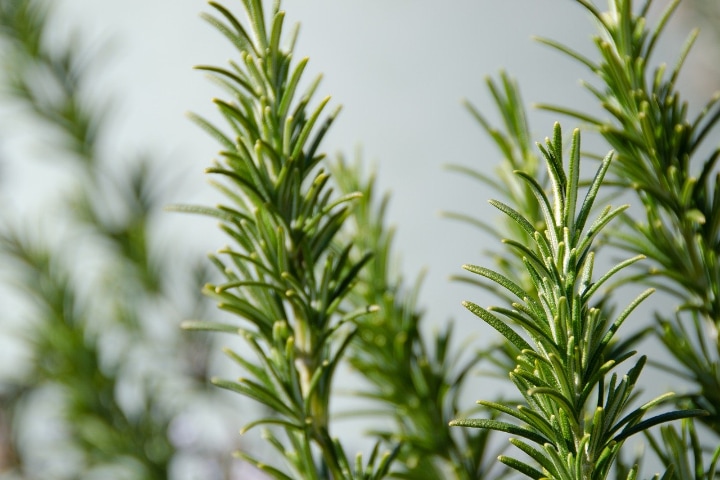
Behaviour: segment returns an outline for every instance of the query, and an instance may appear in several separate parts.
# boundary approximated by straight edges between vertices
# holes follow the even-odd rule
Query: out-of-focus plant
[[[491,445],[488,431],[452,430],[447,423],[461,413],[460,396],[474,366],[483,358],[489,359],[497,350],[475,351],[469,355],[462,348],[453,354],[453,324],[449,324],[430,339],[423,329],[423,313],[417,305],[420,287],[419,283],[409,290],[404,286],[402,277],[394,273],[397,260],[392,250],[393,230],[386,225],[385,215],[390,196],[386,195],[377,201],[374,176],[364,181],[360,164],[352,166],[341,160],[332,170],[342,193],[357,191],[363,194],[352,213],[352,228],[346,233],[363,250],[374,252],[373,258],[363,273],[349,301],[357,307],[369,304],[378,305],[378,312],[358,320],[358,335],[350,349],[349,364],[370,382],[371,387],[358,393],[363,398],[374,401],[376,409],[371,412],[394,420],[390,427],[372,432],[385,439],[399,441],[404,445],[399,459],[403,466],[402,477],[412,479],[456,478],[460,479],[501,478],[502,474],[490,457],[490,453],[498,448]]]
[[[102,474],[113,478],[166,479],[179,452],[169,437],[170,424],[187,406],[191,392],[199,392],[205,387],[192,379],[192,373],[204,380],[209,344],[203,336],[178,335],[176,326],[181,318],[203,313],[200,295],[191,293],[204,267],[188,262],[179,280],[170,268],[172,260],[152,245],[157,241],[150,232],[167,194],[149,158],[130,159],[104,158],[100,147],[109,118],[87,96],[92,55],[77,42],[48,44],[48,19],[52,9],[42,0],[7,0],[0,3],[0,40],[2,44],[2,92],[12,111],[26,119],[34,140],[47,154],[43,162],[61,164],[77,179],[67,194],[46,209],[51,215],[18,225],[13,218],[3,218],[0,246],[6,278],[30,307],[20,320],[25,323],[15,341],[21,343],[30,363],[18,357],[15,378],[2,380],[3,443],[7,459],[2,471],[28,478],[84,478]],[[33,406],[51,394],[57,397],[53,422],[40,429],[40,436],[28,433],[39,427],[21,428],[48,416]],[[129,161],[120,175],[110,162]],[[25,125],[21,122],[12,126],[14,134]],[[185,363],[192,355],[195,365]]]
[[[490,188],[506,202],[512,204],[525,217],[535,219],[540,218],[541,212],[532,190],[526,182],[522,182],[514,172],[520,170],[533,177],[543,188],[547,188],[548,180],[542,169],[542,165],[535,151],[525,109],[517,82],[502,71],[498,82],[488,78],[486,83],[496,108],[502,118],[502,127],[496,127],[472,103],[466,102],[466,107],[472,116],[492,140],[502,156],[500,164],[489,174],[485,168],[475,168],[463,165],[449,165],[449,169],[479,182],[481,186]],[[445,215],[451,218],[465,222],[494,237],[513,237],[525,244],[533,240],[515,221],[490,222],[475,215],[453,212]],[[525,289],[533,290],[534,286],[524,267],[522,260],[508,251],[488,251],[484,252],[492,257],[501,273],[515,277]],[[473,276],[458,276],[457,279],[492,291],[495,295],[510,299],[505,290],[478,280]]]

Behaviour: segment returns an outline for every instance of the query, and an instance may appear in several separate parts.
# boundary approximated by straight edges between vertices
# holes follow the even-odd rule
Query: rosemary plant
[[[243,324],[186,323],[184,328],[218,330],[241,335],[257,355],[258,363],[232,352],[228,352],[250,375],[233,381],[215,379],[215,384],[253,398],[269,408],[268,414],[244,426],[245,431],[258,425],[279,426],[285,438],[269,428],[265,436],[286,462],[288,470],[242,452],[238,454],[274,478],[352,478],[373,479],[387,475],[394,454],[379,455],[379,443],[364,466],[360,456],[355,463],[348,459],[340,442],[330,434],[329,404],[335,372],[357,330],[354,321],[378,308],[369,304],[348,312],[344,301],[371,255],[365,251],[355,255],[353,242],[341,242],[337,235],[350,215],[349,203],[361,196],[355,192],[338,197],[329,186],[330,174],[317,166],[324,156],[319,149],[323,138],[339,110],[323,116],[330,98],[323,99],[314,107],[310,106],[319,78],[312,82],[302,96],[297,93],[308,59],[293,61],[294,33],[286,47],[282,47],[284,14],[276,3],[268,13],[260,0],[243,0],[250,26],[244,26],[226,7],[210,2],[223,20],[208,15],[204,16],[237,47],[240,57],[227,68],[203,66],[229,93],[232,99],[215,101],[232,132],[228,135],[197,116],[192,117],[221,142],[221,159],[207,172],[226,178],[230,184],[216,183],[230,204],[215,208],[189,207],[185,209],[218,217],[233,243],[211,259],[226,278],[222,283],[208,285],[204,292],[217,300],[220,308],[241,317]]]
[[[638,256],[619,264],[593,282],[594,255],[593,242],[606,225],[626,207],[605,207],[593,223],[586,224],[612,155],[605,157],[582,203],[578,203],[580,162],[580,133],[575,130],[567,168],[563,162],[563,149],[560,126],[556,124],[552,139],[540,148],[546,163],[553,193],[552,200],[533,178],[522,172],[517,172],[532,188],[543,214],[542,219],[527,219],[511,207],[497,201],[490,202],[518,223],[533,240],[531,247],[512,239],[505,240],[522,259],[535,287],[535,292],[526,292],[511,279],[486,268],[468,265],[466,269],[499,284],[519,299],[512,304],[512,309],[497,307],[488,310],[470,302],[465,302],[468,309],[496,329],[521,352],[510,376],[527,403],[514,409],[502,403],[483,400],[478,402],[520,420],[524,426],[490,419],[457,419],[451,425],[500,430],[521,437],[510,441],[539,464],[540,469],[511,456],[500,456],[501,461],[531,478],[578,479],[607,477],[625,439],[654,425],[674,419],[703,415],[703,410],[676,410],[643,420],[647,412],[673,396],[669,393],[656,398],[636,409],[630,411],[634,388],[646,361],[643,355],[621,380],[611,371],[635,353],[613,343],[616,332],[631,312],[653,290],[647,290],[634,300],[616,319],[612,320],[594,305],[594,294],[619,271],[643,258]],[[531,343],[510,326],[518,324]],[[636,478],[637,467],[629,473],[628,478]],[[538,448],[528,444],[525,440],[536,443]]]
[[[598,100],[609,117],[602,118],[560,107],[543,105],[543,108],[577,118],[599,132],[617,153],[613,168],[612,182],[635,192],[645,211],[645,219],[624,216],[625,229],[614,236],[619,247],[645,255],[654,262],[635,279],[652,284],[676,297],[681,304],[674,315],[657,313],[657,333],[676,363],[662,366],[695,384],[695,390],[678,398],[679,404],[691,408],[702,408],[710,414],[699,419],[715,433],[707,448],[713,455],[712,465],[717,463],[720,453],[720,346],[717,336],[720,316],[720,268],[717,261],[720,232],[720,215],[716,166],[720,151],[712,133],[720,118],[719,95],[714,95],[694,118],[690,115],[687,103],[683,101],[677,85],[685,59],[697,37],[698,29],[691,33],[675,66],[669,72],[665,64],[653,67],[650,60],[664,29],[680,2],[670,1],[653,28],[646,19],[652,2],[641,2],[637,9],[631,0],[610,2],[609,12],[601,13],[591,2],[578,1],[598,22],[600,33],[594,39],[599,55],[599,60],[588,59],[567,47],[548,40],[541,40],[584,64],[601,80],[601,87],[586,83],[588,89]],[[714,478],[709,467],[698,471],[696,478]],[[686,423],[691,438],[696,437],[691,423]],[[697,448],[688,444],[687,449],[698,452]],[[676,433],[673,438],[687,437]],[[661,453],[663,459],[673,458]]]

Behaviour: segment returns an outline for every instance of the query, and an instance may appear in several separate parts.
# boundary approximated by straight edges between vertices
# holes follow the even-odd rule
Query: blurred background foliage
[[[206,388],[210,341],[207,336],[182,333],[177,326],[181,320],[210,314],[199,293],[207,277],[202,256],[186,255],[167,246],[171,240],[156,227],[170,191],[181,180],[162,173],[160,160],[151,154],[132,155],[141,148],[135,145],[122,152],[103,153],[103,138],[114,133],[105,128],[113,97],[89,100],[97,55],[105,51],[83,43],[80,31],[65,43],[53,43],[48,38],[48,23],[54,9],[43,1],[3,0],[0,4],[0,42],[3,113],[18,120],[1,135],[25,137],[29,146],[22,157],[3,158],[3,162],[35,162],[63,184],[57,195],[47,195],[40,218],[14,218],[11,209],[4,209],[0,230],[0,255],[7,297],[15,308],[3,309],[3,345],[17,354],[6,358],[0,385],[0,471],[4,478],[94,478],[165,479],[178,469],[198,473],[204,478],[229,478],[228,445],[198,441],[204,417],[188,413],[200,407],[209,412],[222,407],[224,401],[217,391]]]

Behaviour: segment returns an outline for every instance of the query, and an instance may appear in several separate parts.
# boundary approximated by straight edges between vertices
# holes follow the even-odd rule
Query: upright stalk
[[[535,179],[521,171],[516,172],[532,189],[540,208],[542,218],[527,218],[512,207],[498,201],[490,201],[494,206],[514,220],[534,241],[529,245],[512,238],[505,240],[522,260],[535,288],[527,291],[514,279],[480,266],[466,265],[465,269],[497,284],[514,297],[511,307],[483,308],[471,302],[464,302],[467,308],[499,332],[518,349],[517,366],[509,374],[526,403],[515,408],[499,402],[480,400],[480,404],[521,421],[520,425],[492,419],[456,419],[452,425],[503,431],[523,439],[511,438],[510,442],[538,463],[533,465],[509,456],[501,456],[500,461],[530,478],[552,478],[556,480],[601,480],[608,477],[625,439],[654,425],[675,419],[703,415],[703,410],[672,411],[644,420],[645,413],[671,398],[672,394],[662,395],[634,410],[630,410],[634,389],[646,360],[642,356],[621,380],[611,371],[636,353],[613,343],[615,335],[630,313],[652,290],[644,292],[613,320],[599,307],[594,294],[620,270],[640,260],[641,256],[622,262],[594,281],[594,241],[611,220],[619,216],[626,207],[604,208],[593,223],[588,223],[592,208],[613,155],[606,156],[591,183],[583,201],[579,202],[580,174],[580,133],[575,130],[567,166],[564,160],[561,128],[556,124],[552,138],[539,148],[545,160],[552,193],[551,198]],[[633,479],[637,473],[637,465],[626,478]]]
[[[192,117],[221,143],[220,159],[207,171],[228,181],[216,184],[229,202],[216,208],[176,207],[217,217],[233,243],[211,258],[225,279],[203,290],[218,301],[218,306],[240,317],[237,325],[187,322],[188,329],[215,330],[242,335],[257,355],[258,363],[237,354],[230,354],[250,375],[236,382],[216,380],[216,384],[245,395],[269,407],[267,415],[249,423],[244,430],[260,425],[267,426],[266,437],[288,463],[289,472],[280,465],[270,465],[242,451],[238,455],[275,478],[324,478],[326,470],[334,480],[357,478],[379,478],[389,471],[392,453],[380,458],[376,448],[365,467],[358,461],[352,469],[338,440],[330,435],[329,412],[334,374],[356,332],[356,319],[376,309],[366,304],[349,312],[345,300],[371,255],[357,250],[352,242],[338,236],[351,212],[350,205],[361,195],[353,192],[337,197],[330,187],[330,175],[320,167],[325,156],[318,148],[339,110],[324,114],[329,98],[322,99],[313,109],[309,106],[320,79],[311,82],[303,95],[297,92],[308,59],[293,59],[294,33],[287,46],[282,46],[284,15],[277,2],[266,15],[262,0],[242,0],[249,20],[245,25],[221,4],[210,2],[221,18],[204,16],[237,47],[240,57],[227,68],[203,66],[231,97],[215,101],[231,132],[227,134],[200,117]],[[319,450],[321,458],[313,459],[312,451]],[[284,432],[285,441],[277,435]]]

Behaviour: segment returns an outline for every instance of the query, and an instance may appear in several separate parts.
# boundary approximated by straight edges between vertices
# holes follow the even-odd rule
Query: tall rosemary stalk
[[[711,466],[694,468],[693,479],[713,478],[715,465],[720,457],[720,351],[717,332],[720,327],[720,246],[720,199],[718,192],[720,177],[715,169],[720,150],[717,145],[716,128],[720,115],[719,94],[714,95],[697,114],[692,116],[678,89],[678,81],[684,62],[698,35],[697,29],[690,34],[674,67],[670,70],[665,64],[653,65],[650,60],[657,48],[658,41],[680,2],[670,1],[653,27],[647,19],[651,6],[651,1],[620,0],[609,3],[608,12],[602,12],[589,2],[578,1],[597,21],[599,33],[594,39],[598,54],[598,60],[590,59],[567,47],[548,40],[541,40],[583,64],[602,82],[600,87],[586,83],[588,90],[597,98],[607,115],[603,118],[561,107],[541,105],[546,109],[577,118],[600,133],[617,154],[612,171],[612,182],[634,192],[645,210],[645,218],[624,217],[625,228],[615,236],[617,246],[648,256],[652,262],[635,279],[654,285],[676,298],[680,305],[675,313],[657,312],[657,334],[675,362],[662,366],[694,384],[693,390],[677,400],[681,406],[705,409],[710,414],[698,419],[715,433],[705,449],[712,452],[712,461],[706,462],[697,454],[694,463]],[[685,451],[699,453],[697,435],[691,422],[686,422],[684,435],[666,433],[667,445],[678,444],[669,440],[684,438],[685,448],[676,448],[674,453]],[[671,452],[660,456],[669,463],[685,461]]]
[[[260,0],[243,0],[249,22],[246,27],[226,8],[214,2],[210,3],[223,20],[207,15],[207,19],[238,48],[239,58],[227,68],[203,66],[225,89],[231,98],[215,101],[230,130],[227,134],[195,115],[197,122],[221,142],[220,159],[207,172],[224,178],[227,183],[215,183],[229,202],[216,208],[189,207],[185,209],[218,217],[232,243],[211,258],[225,278],[204,288],[205,293],[218,301],[218,307],[240,317],[238,324],[186,323],[185,328],[223,331],[241,335],[258,357],[256,363],[234,352],[227,352],[248,374],[237,381],[215,380],[215,384],[253,398],[269,408],[266,415],[245,425],[244,431],[259,425],[280,427],[266,430],[266,438],[287,463],[287,470],[240,452],[240,456],[275,478],[372,478],[382,478],[390,468],[391,453],[380,457],[377,446],[366,465],[348,460],[339,441],[331,435],[329,414],[332,387],[336,371],[357,329],[355,319],[378,309],[370,304],[347,312],[345,300],[371,256],[369,252],[356,252],[352,241],[341,241],[338,234],[350,215],[350,206],[361,194],[336,195],[330,186],[330,175],[319,166],[324,157],[319,146],[339,110],[324,114],[329,98],[310,106],[320,78],[312,81],[302,95],[298,90],[308,59],[293,59],[294,33],[286,46],[282,46],[284,14],[277,3],[268,11]]]
[[[510,238],[505,240],[523,261],[536,291],[527,293],[511,279],[483,267],[469,266],[465,268],[500,285],[517,297],[511,308],[497,307],[488,310],[470,302],[465,304],[468,309],[497,330],[521,352],[510,376],[527,403],[514,408],[501,403],[483,400],[478,402],[521,421],[522,425],[494,420],[454,420],[452,425],[500,430],[523,438],[509,441],[539,464],[540,469],[514,457],[500,456],[501,461],[531,478],[576,479],[601,479],[607,477],[625,439],[654,425],[674,419],[702,415],[702,410],[673,411],[642,420],[649,410],[671,398],[672,394],[662,395],[631,411],[634,388],[646,361],[643,355],[622,378],[609,373],[635,353],[613,342],[616,333],[630,313],[652,290],[644,292],[613,320],[594,304],[594,293],[620,270],[642,259],[638,256],[619,264],[597,279],[593,279],[594,259],[593,241],[606,225],[626,208],[604,208],[595,221],[589,224],[590,213],[612,155],[605,157],[581,203],[578,197],[580,166],[580,134],[575,131],[567,166],[563,162],[563,147],[560,126],[556,125],[553,135],[540,150],[545,160],[553,194],[551,199],[532,176],[518,172],[535,194],[543,215],[540,219],[528,219],[506,204],[495,201],[490,202],[515,221],[534,240],[529,246]],[[635,478],[637,467],[629,473],[628,478]]]

